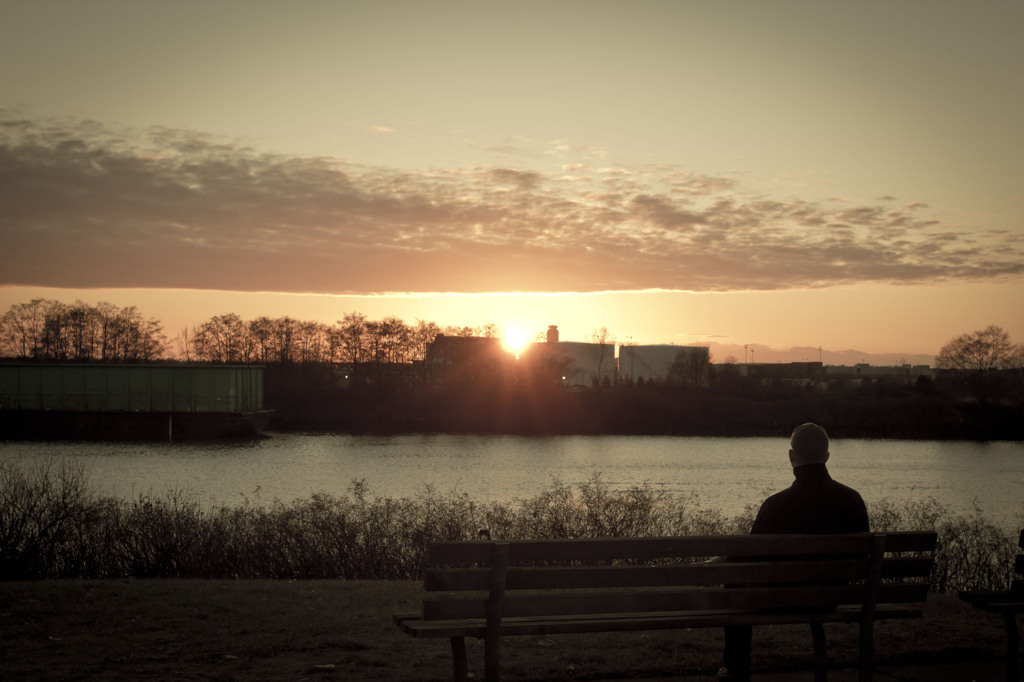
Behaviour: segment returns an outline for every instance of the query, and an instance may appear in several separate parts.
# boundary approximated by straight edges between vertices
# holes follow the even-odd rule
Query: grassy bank
[[[391,613],[416,608],[422,595],[420,584],[410,581],[350,581],[178,580],[0,581],[0,657],[3,679],[52,681],[128,679],[225,680],[262,680],[273,679],[438,681],[450,679],[450,652],[447,640],[416,640],[401,633],[391,622]],[[718,628],[685,631],[507,638],[502,648],[507,680],[583,680],[700,674],[709,680],[721,661],[722,633]],[[931,595],[923,621],[881,622],[876,627],[877,669],[901,668],[919,663],[956,664],[969,670],[995,662],[1004,648],[1001,620],[973,610],[951,595]],[[800,670],[809,679],[811,639],[807,625],[756,628],[753,660],[756,671]],[[833,669],[855,666],[858,630],[854,626],[827,625]],[[470,669],[482,680],[483,651],[477,640],[468,640]]]
[[[431,541],[473,539],[485,527],[495,539],[729,534],[748,532],[757,504],[750,505],[742,514],[727,517],[692,498],[676,496],[649,486],[613,491],[597,477],[575,488],[556,482],[534,497],[504,503],[475,501],[465,494],[426,492],[414,498],[376,497],[358,480],[343,497],[317,493],[305,499],[204,508],[185,490],[129,500],[93,496],[83,471],[66,461],[52,461],[31,470],[0,462],[0,576],[9,579],[79,578],[196,578],[406,580],[422,577],[426,547]],[[977,512],[968,516],[950,513],[931,499],[921,502],[882,502],[869,509],[873,531],[936,529],[940,536],[932,589],[942,592],[963,589],[1002,589],[1009,585],[1016,548],[1016,529],[1001,528]]]

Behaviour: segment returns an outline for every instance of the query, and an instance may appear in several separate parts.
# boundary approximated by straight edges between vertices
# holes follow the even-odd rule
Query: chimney
[[[547,333],[547,343],[551,344],[558,343],[559,339],[559,335],[557,325],[549,325]]]

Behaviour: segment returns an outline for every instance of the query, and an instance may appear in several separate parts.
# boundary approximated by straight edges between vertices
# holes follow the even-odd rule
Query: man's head
[[[823,428],[813,423],[806,423],[797,427],[791,434],[789,455],[792,467],[815,463],[825,463],[829,457],[829,437]]]

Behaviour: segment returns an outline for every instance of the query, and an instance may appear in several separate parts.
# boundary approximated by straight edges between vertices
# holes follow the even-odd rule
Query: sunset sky
[[[769,1],[265,2],[0,1],[0,312],[35,297],[129,304],[162,321],[168,336],[222,312],[336,321],[349,311],[461,325],[517,325],[534,334],[555,323],[566,340],[582,340],[603,325],[621,342],[824,347],[876,353],[933,354],[954,335],[996,324],[1024,343],[1024,5],[1006,1],[799,2]]]

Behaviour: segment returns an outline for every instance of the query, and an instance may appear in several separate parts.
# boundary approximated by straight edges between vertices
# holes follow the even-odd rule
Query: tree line
[[[145,318],[135,306],[119,307],[103,301],[92,307],[80,301],[70,305],[55,300],[35,299],[27,303],[14,304],[0,319],[0,353],[7,358],[62,361],[89,361],[128,362],[149,361],[163,358],[168,343],[158,320]]]
[[[289,317],[271,318],[263,316],[247,321],[233,313],[215,316],[188,331],[184,329],[175,342],[178,357],[184,360],[232,363],[366,364],[405,364],[425,359],[428,345],[439,335],[496,337],[499,333],[497,326],[492,324],[481,327],[441,326],[433,322],[418,320],[412,326],[396,316],[387,316],[380,320],[372,320],[357,312],[350,312],[333,325],[312,321],[301,321]]]
[[[411,325],[393,315],[375,321],[358,312],[347,313],[333,325],[288,317],[245,319],[234,313],[219,314],[168,339],[159,320],[146,317],[134,306],[120,308],[104,301],[92,306],[80,301],[70,305],[54,300],[40,298],[14,305],[0,317],[0,356],[22,360],[130,362],[174,359],[190,362],[257,364],[363,364],[402,365],[425,359],[428,344],[439,335],[497,337],[501,331],[494,323],[475,327],[446,325],[420,320]]]
[[[663,380],[634,385],[629,381],[599,382],[589,391],[564,390],[558,353],[549,358],[554,365],[507,366],[485,362],[474,370],[435,375],[424,361],[428,344],[439,335],[496,337],[497,326],[452,327],[419,320],[411,325],[392,315],[376,321],[354,311],[332,325],[283,317],[246,320],[233,313],[217,315],[167,340],[158,321],[147,318],[133,306],[72,304],[40,299],[13,306],[0,317],[0,355],[11,360],[82,362],[143,362],[162,360],[266,365],[265,404],[275,410],[274,429],[338,430],[348,432],[455,432],[539,434],[590,433],[693,435],[778,435],[798,420],[827,422],[847,437],[1024,438],[1024,344],[1013,343],[1005,330],[995,326],[954,337],[939,350],[935,380],[922,376],[913,384],[887,379],[856,381],[789,381],[784,375],[768,379],[744,372],[732,358],[714,366],[707,355],[698,363],[693,353],[677,361]],[[594,358],[597,376],[604,376],[601,366],[611,358]],[[589,341],[610,340],[608,333],[593,334]]]

